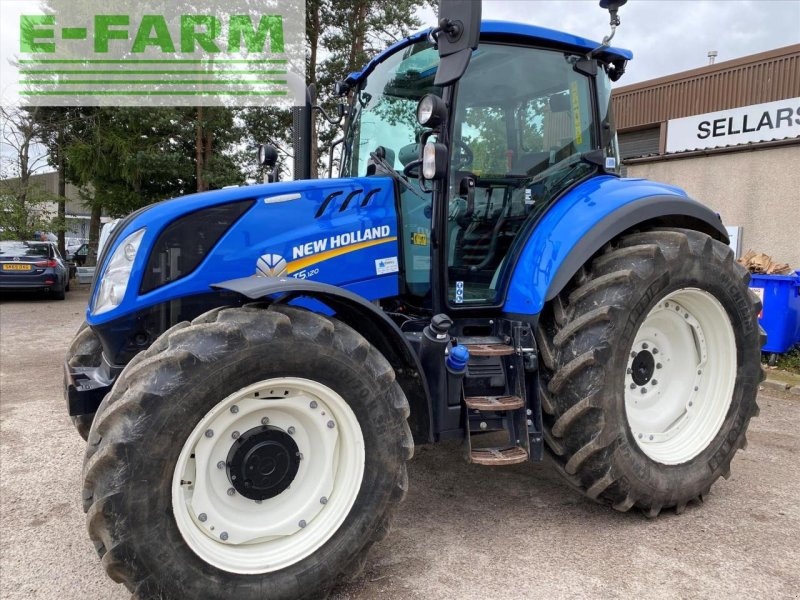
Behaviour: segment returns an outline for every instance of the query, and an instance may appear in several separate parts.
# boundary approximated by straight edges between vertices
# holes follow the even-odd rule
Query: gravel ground
[[[547,597],[656,598],[800,598],[800,434],[800,403],[796,396],[765,390],[760,397],[761,416],[751,424],[748,449],[735,459],[731,479],[717,483],[705,505],[690,506],[682,516],[667,513],[652,521],[638,514],[620,514],[587,501],[568,489],[546,465],[524,465],[495,469],[465,464],[456,443],[418,449],[409,469],[410,491],[389,537],[374,548],[364,573],[351,584],[335,592],[336,599],[523,598]],[[67,345],[82,319],[87,291],[71,291],[65,303],[25,296],[5,298],[0,305],[0,595],[4,599],[128,599],[126,591],[106,577],[86,534],[79,496],[83,443],[69,422],[63,402],[61,362]]]

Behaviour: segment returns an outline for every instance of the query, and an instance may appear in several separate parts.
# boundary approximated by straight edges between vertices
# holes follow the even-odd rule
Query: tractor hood
[[[118,224],[98,261],[98,268],[87,313],[89,325],[98,325],[177,298],[211,293],[215,283],[242,277],[295,277],[344,287],[369,300],[397,295],[399,266],[395,183],[387,177],[364,178],[283,182],[225,189],[163,201],[132,214]]]

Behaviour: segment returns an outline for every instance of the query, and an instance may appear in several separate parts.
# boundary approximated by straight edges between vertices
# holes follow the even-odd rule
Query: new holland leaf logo
[[[287,264],[285,260],[282,256],[275,254],[265,254],[258,259],[257,264],[256,276],[273,277],[280,277],[285,275],[287,270]]]

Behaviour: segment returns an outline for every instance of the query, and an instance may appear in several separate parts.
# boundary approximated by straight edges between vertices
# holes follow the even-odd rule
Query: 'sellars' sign
[[[14,55],[2,57],[16,67],[16,89],[12,90],[25,104],[58,106],[147,105],[209,106],[290,105],[304,102],[305,58],[305,0],[210,0],[180,1],[146,0],[135,2],[121,0],[45,0],[1,3],[3,22],[17,22],[19,38]]]
[[[667,124],[666,152],[671,153],[791,138],[800,137],[800,98],[784,100],[754,105],[677,119],[669,120]]]

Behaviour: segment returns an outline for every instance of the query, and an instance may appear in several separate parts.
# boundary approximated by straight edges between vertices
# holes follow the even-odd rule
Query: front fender
[[[246,277],[213,284],[212,288],[236,292],[252,300],[277,297],[284,301],[300,298],[309,298],[321,303],[331,310],[337,318],[357,331],[379,350],[395,369],[397,380],[411,405],[411,418],[410,423],[415,443],[429,443],[433,442],[431,397],[421,364],[411,345],[399,328],[380,308],[360,296],[340,287],[322,283],[292,278]]]
[[[718,215],[700,203],[691,199],[679,188],[641,179],[621,179],[610,176],[601,176],[589,180],[572,189],[551,206],[536,226],[520,252],[509,285],[504,310],[509,313],[524,315],[538,315],[546,302],[556,296],[583,265],[608,242],[622,233],[637,226],[677,226],[699,230],[727,243],[727,233]]]

